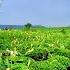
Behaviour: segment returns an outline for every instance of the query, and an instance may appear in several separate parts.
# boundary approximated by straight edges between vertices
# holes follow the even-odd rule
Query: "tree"
[[[28,29],[30,29],[32,26],[32,24],[30,23],[25,24],[27,25],[23,25]]]

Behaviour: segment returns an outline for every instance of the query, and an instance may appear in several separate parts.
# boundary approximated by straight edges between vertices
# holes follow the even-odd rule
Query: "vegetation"
[[[30,23],[28,23],[24,25],[26,29],[30,29],[32,26],[32,24]]]
[[[0,70],[70,70],[70,28],[32,28],[28,30],[24,29],[18,30],[19,29],[4,30],[0,30]],[[29,28],[33,25],[31,25],[27,24],[26,27]]]

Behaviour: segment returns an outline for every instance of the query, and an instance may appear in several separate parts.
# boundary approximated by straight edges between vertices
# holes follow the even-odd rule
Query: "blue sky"
[[[13,25],[11,24],[16,25],[14,24],[18,25],[22,25],[23,23],[23,25],[27,23],[28,22],[32,23],[34,25],[38,25],[53,26],[66,26],[70,25],[70,0],[4,0],[1,7],[0,8],[0,24],[4,24],[6,25],[8,24]]]

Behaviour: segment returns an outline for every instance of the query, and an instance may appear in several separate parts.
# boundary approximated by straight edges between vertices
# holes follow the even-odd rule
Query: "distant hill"
[[[24,25],[0,25],[0,29],[10,28],[13,29],[19,29],[24,28]],[[40,29],[52,28],[70,28],[70,26],[64,27],[50,27],[39,25],[34,25],[31,27],[36,28],[40,28],[38,29],[42,28]]]
[[[24,28],[24,25],[0,25],[0,29],[10,28],[17,29]],[[38,25],[34,25],[31,27],[36,28],[47,28],[44,26]]]
[[[35,25],[32,27],[37,28],[47,28],[45,26],[39,25]]]
[[[23,25],[0,25],[0,29],[11,28],[18,29],[19,28],[23,28]]]

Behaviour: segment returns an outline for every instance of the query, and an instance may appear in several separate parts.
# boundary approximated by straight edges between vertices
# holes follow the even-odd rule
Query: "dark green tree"
[[[29,29],[33,26],[32,25],[31,23],[28,23],[24,25],[25,27],[25,28]]]

